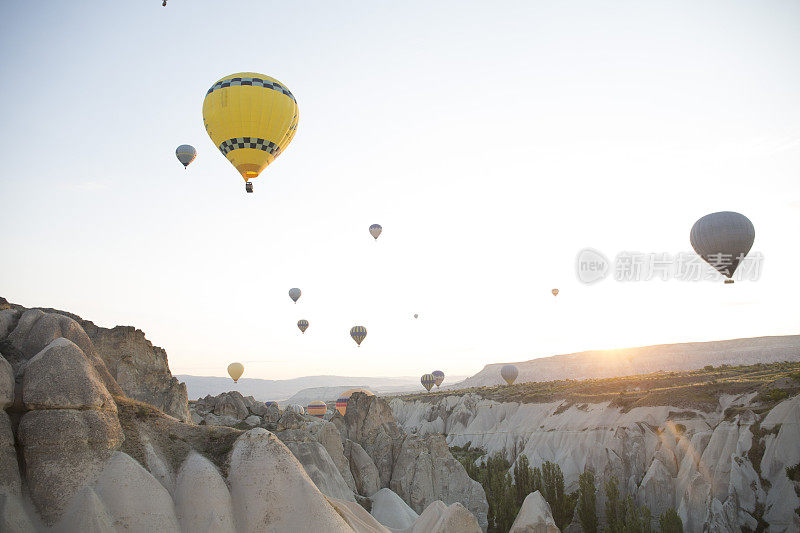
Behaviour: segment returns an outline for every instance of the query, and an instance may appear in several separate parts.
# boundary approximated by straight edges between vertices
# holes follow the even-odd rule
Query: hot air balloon
[[[445,375],[442,371],[438,370],[434,370],[431,374],[435,379],[435,384],[438,389],[442,383],[445,377]]]
[[[229,365],[227,369],[230,376],[237,384],[238,380],[242,375],[244,371],[244,367],[241,363],[235,362]]]
[[[552,296],[557,296],[559,293],[559,289],[555,288],[551,290],[551,293],[554,295]]]
[[[363,326],[353,326],[350,331],[350,335],[360,348],[361,343],[367,335],[367,329]]]
[[[297,414],[301,415],[305,414],[305,410],[303,406],[298,404],[290,404],[286,409],[286,411],[293,412]]]
[[[336,402],[336,410],[343,416],[345,415],[349,398],[355,393],[359,392],[363,393],[368,396],[375,396],[372,392],[366,389],[360,388],[355,388],[346,391],[340,395]]]
[[[187,168],[190,163],[196,158],[196,151],[193,146],[184,144],[179,146],[176,150],[176,156],[179,161]]]
[[[307,409],[308,414],[319,418],[323,418],[327,411],[327,406],[325,402],[321,401],[313,401],[308,404]]]
[[[512,385],[516,379],[518,375],[519,371],[515,365],[508,364],[503,366],[500,372],[502,378],[506,381],[508,385]]]
[[[306,320],[302,319],[297,322],[297,326],[301,331],[303,334],[309,326],[309,322]]]
[[[432,374],[424,374],[421,378],[421,383],[426,390],[430,391],[433,386],[435,385],[436,379]]]
[[[418,319],[418,316],[420,316],[416,313],[412,316],[416,319]]]
[[[252,185],[248,180],[255,178],[287,147],[295,135],[299,117],[296,99],[285,85],[266,75],[250,72],[245,72],[224,76],[210,87],[203,103],[203,118],[206,129],[214,144],[244,178],[247,192],[252,192]]]
[[[291,288],[288,293],[290,298],[296,303],[301,296],[301,290],[298,288]]]
[[[724,211],[706,215],[699,219],[693,226],[690,233],[690,241],[697,254],[724,276],[729,278],[726,282],[733,283],[732,276],[740,263],[750,250],[754,242],[755,232],[752,222],[745,216],[736,212]]]
[[[382,226],[378,224],[373,224],[369,227],[369,231],[372,236],[373,236],[376,241],[380,235],[382,231]]]

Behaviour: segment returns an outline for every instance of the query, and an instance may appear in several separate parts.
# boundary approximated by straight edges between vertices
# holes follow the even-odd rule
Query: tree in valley
[[[652,533],[652,514],[647,506],[637,507],[630,495],[622,500],[619,490],[619,483],[616,477],[612,476],[604,485],[606,497],[606,525],[603,531],[610,533]]]
[[[585,470],[579,477],[578,505],[578,517],[582,528],[585,533],[597,533],[598,521],[596,510],[596,491],[595,480],[593,472],[589,470]]]
[[[660,533],[683,533],[683,527],[681,519],[674,508],[668,508],[659,518],[659,523]]]
[[[573,493],[568,495],[565,493],[563,474],[558,464],[547,462],[542,465],[542,494],[549,504],[551,509],[554,520],[559,529],[564,529],[571,521],[577,501],[577,493]]]

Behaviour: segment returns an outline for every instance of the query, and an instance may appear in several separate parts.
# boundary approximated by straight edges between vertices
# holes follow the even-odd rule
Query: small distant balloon
[[[727,278],[726,282],[733,282],[731,278],[741,262],[749,252],[754,242],[755,232],[752,222],[745,216],[735,212],[725,211],[708,214],[696,221],[690,232],[690,242],[697,254],[720,273]]]
[[[308,414],[319,418],[323,418],[327,411],[327,406],[325,402],[317,400],[318,401],[313,401],[308,404],[307,409]]]
[[[228,366],[227,370],[231,378],[237,383],[239,378],[241,377],[244,371],[244,367],[241,363],[235,362]]]
[[[301,296],[301,290],[298,288],[291,288],[288,293],[290,298],[296,303]]]
[[[373,224],[369,227],[369,231],[372,236],[373,236],[376,241],[380,235],[382,231],[382,226],[378,224]]]
[[[309,326],[309,322],[306,320],[300,320],[297,322],[297,326],[301,331],[303,334]]]
[[[305,409],[302,405],[296,404],[291,404],[285,409],[288,411],[293,412],[300,415],[304,415],[305,413]]]
[[[348,402],[350,398],[354,393],[358,392],[363,393],[368,396],[375,396],[372,392],[366,389],[360,388],[354,388],[346,391],[340,395],[336,402],[336,410],[343,416],[345,416]]]
[[[512,385],[518,376],[519,372],[516,366],[511,364],[502,366],[500,373],[502,378],[506,381],[508,385]]]
[[[367,335],[367,329],[363,326],[353,326],[350,331],[350,335],[360,348],[360,345]]]
[[[445,375],[442,371],[438,370],[436,370],[431,373],[432,375],[435,379],[435,384],[438,389],[442,383],[445,377]]]
[[[559,289],[555,288],[550,292],[554,295],[552,296],[557,296],[559,293]]]
[[[421,378],[421,383],[426,390],[430,391],[433,386],[435,385],[436,379],[432,374],[424,374]]]
[[[416,319],[418,319],[418,316],[420,316],[416,313],[412,316]]]
[[[179,161],[183,164],[185,168],[196,158],[196,150],[193,146],[184,144],[179,146],[176,150],[176,156]]]

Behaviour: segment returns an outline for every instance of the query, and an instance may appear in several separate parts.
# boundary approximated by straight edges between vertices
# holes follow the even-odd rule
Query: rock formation
[[[184,421],[189,421],[186,387],[170,374],[165,350],[152,345],[145,337],[143,331],[127,326],[118,326],[112,329],[103,328],[74,314],[52,309],[26,309],[22,306],[9,304],[0,297],[0,308],[8,307],[0,312],[0,352],[17,368],[17,360],[31,358],[51,341],[59,337],[67,338],[76,344],[90,360],[98,374],[112,395],[125,395],[130,398],[148,403],[168,414]]]
[[[508,533],[560,533],[559,529],[556,525],[552,515],[551,508],[539,491],[536,491],[527,495],[517,516]]]
[[[667,406],[637,407],[625,411],[609,402],[575,405],[557,400],[547,403],[500,403],[471,394],[410,402],[395,398],[390,403],[395,419],[407,432],[421,436],[443,433],[449,445],[481,447],[489,453],[502,452],[513,463],[522,453],[534,467],[548,461],[560,464],[568,493],[577,490],[578,476],[586,469],[594,471],[598,488],[613,475],[620,480],[620,490],[635,497],[639,505],[647,505],[656,517],[671,506],[677,510],[687,531],[701,530],[708,524],[716,524],[725,531],[745,527],[755,528],[760,517],[779,531],[799,529],[800,523],[794,510],[800,507],[794,484],[786,475],[786,467],[800,463],[800,395],[777,404],[763,418],[753,412],[761,409],[754,392],[735,395],[721,395],[717,410],[688,409]],[[598,508],[604,508],[604,493],[598,489]],[[750,461],[764,449],[763,457],[755,465]]]
[[[396,423],[390,407],[385,400],[379,397],[356,393],[350,398],[345,416],[335,414],[331,420],[336,426],[345,441],[349,440],[360,445],[376,466],[380,486],[390,488],[397,494],[416,512],[421,513],[436,500],[441,500],[447,504],[460,503],[475,515],[481,528],[486,529],[487,523],[488,504],[483,489],[479,483],[469,478],[464,468],[451,454],[443,437],[435,434],[423,437],[406,434]]]
[[[389,529],[368,512],[373,500],[359,493],[377,487],[377,467],[366,462],[369,457],[355,442],[346,443],[333,423],[288,412],[231,394],[217,402],[205,402],[210,409],[199,425],[182,421],[186,417],[169,416],[154,406],[161,399],[163,408],[176,409],[167,399],[181,396],[156,388],[147,403],[128,397],[114,376],[128,376],[128,390],[144,390],[134,383],[138,369],[120,370],[136,363],[140,355],[121,356],[129,343],[137,344],[145,338],[118,330],[115,334],[94,332],[93,339],[104,339],[105,347],[100,352],[75,318],[62,313],[6,308],[0,312],[0,531],[27,532],[205,531],[209,532],[326,531],[389,533]],[[406,520],[404,531],[469,531],[461,526],[475,518],[463,507],[455,503],[443,510],[435,505],[425,518],[434,529],[418,525],[418,520]],[[240,429],[208,424],[208,417],[236,422]],[[386,488],[377,500],[383,501],[400,499]],[[253,416],[261,427],[245,430]],[[118,360],[111,373],[105,362]],[[159,359],[157,348],[149,351]],[[352,472],[358,472],[358,486]]]

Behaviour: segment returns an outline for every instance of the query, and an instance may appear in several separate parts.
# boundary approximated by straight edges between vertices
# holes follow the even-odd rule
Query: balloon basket
[[[246,192],[249,193],[253,193],[253,187],[252,183],[248,182],[246,182]]]

